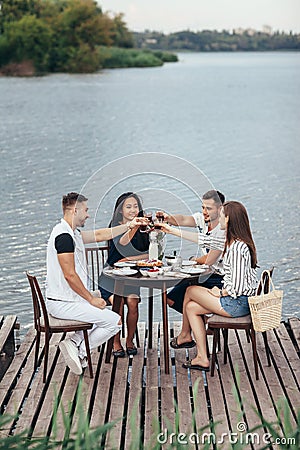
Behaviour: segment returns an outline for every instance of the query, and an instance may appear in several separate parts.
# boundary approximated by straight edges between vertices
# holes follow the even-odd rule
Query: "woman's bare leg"
[[[201,311],[201,307],[197,303],[193,301],[189,301],[186,306],[186,312],[188,320],[192,330],[197,347],[197,355],[192,361],[192,365],[195,364],[205,367],[209,367],[209,361],[207,357],[206,332],[206,330]]]
[[[113,345],[113,350],[116,351],[120,350],[122,349],[121,338],[121,331],[115,335]],[[120,306],[120,313],[121,319],[123,322],[124,308],[124,300],[122,299]],[[114,297],[113,295],[109,297],[109,301],[112,305],[113,303]]]
[[[191,334],[191,330],[190,323],[188,319],[186,310],[187,306],[191,301],[196,302],[199,306],[199,315],[210,313],[214,313],[228,317],[230,317],[230,315],[224,311],[222,307],[220,302],[220,298],[213,295],[210,289],[205,288],[201,286],[191,286],[187,288],[184,299],[183,308],[183,317],[182,328],[180,333],[177,338],[177,343],[180,344],[190,341],[192,339]]]
[[[128,309],[127,318],[127,334],[126,345],[129,349],[133,347],[133,340],[137,325],[139,312],[138,307],[139,298],[137,295],[133,294],[127,297],[127,305]]]

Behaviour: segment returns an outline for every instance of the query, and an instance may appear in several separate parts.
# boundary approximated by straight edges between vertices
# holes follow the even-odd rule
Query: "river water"
[[[32,302],[24,271],[29,270],[44,281],[46,242],[52,227],[61,218],[60,201],[63,194],[72,191],[88,192],[94,208],[90,225],[106,226],[110,218],[114,200],[122,191],[133,190],[141,193],[145,206],[161,207],[173,212],[197,211],[201,206],[195,191],[200,195],[211,186],[221,190],[228,199],[240,200],[248,209],[261,268],[275,266],[274,279],[276,287],[284,289],[283,318],[300,314],[299,212],[300,108],[300,53],[181,54],[179,64],[167,64],[160,68],[111,70],[91,75],[72,75],[60,74],[34,78],[0,78],[0,124],[2,213],[0,217],[1,237],[0,314],[18,314],[23,331],[30,326],[32,319]],[[190,244],[183,244],[183,256],[189,256],[198,250]],[[178,247],[178,242],[168,238],[167,251]],[[195,186],[195,171],[199,171],[199,187]],[[145,319],[145,305],[141,305],[141,320]],[[189,190],[189,179],[195,188]],[[174,169],[175,177],[169,174]]]

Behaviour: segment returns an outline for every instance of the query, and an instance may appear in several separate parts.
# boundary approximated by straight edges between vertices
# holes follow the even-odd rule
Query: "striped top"
[[[251,255],[248,246],[244,242],[235,240],[230,246],[225,253],[223,261],[224,274],[223,283],[224,289],[226,289],[229,295],[235,298],[241,295],[249,296],[254,295],[257,285],[257,270],[251,267]]]
[[[232,297],[236,298],[237,296],[244,295],[249,296],[254,295],[257,285],[257,278],[256,269],[251,268],[251,255],[248,246],[244,242],[236,240],[228,247],[223,259],[223,270],[224,274],[223,283],[223,288],[227,290],[228,294]],[[217,236],[205,235],[199,232],[198,241],[199,246],[204,247],[202,246],[215,250],[223,250],[225,243],[225,235],[223,239]]]

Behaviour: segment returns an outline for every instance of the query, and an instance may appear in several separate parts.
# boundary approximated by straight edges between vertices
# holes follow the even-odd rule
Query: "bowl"
[[[159,273],[160,275],[160,270],[156,269],[149,269],[147,273],[148,276],[152,278],[154,278],[158,277]]]

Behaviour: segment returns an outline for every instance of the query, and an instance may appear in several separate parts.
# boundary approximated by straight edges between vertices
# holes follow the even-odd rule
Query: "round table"
[[[104,274],[109,278],[114,279],[114,300],[112,310],[120,314],[120,307],[125,286],[145,287],[149,289],[148,308],[148,320],[149,324],[148,329],[148,344],[149,348],[152,348],[152,332],[153,310],[153,289],[157,289],[161,290],[162,309],[164,344],[165,373],[169,375],[169,332],[168,319],[167,296],[167,289],[176,285],[182,280],[193,281],[198,280],[199,275],[178,277],[168,275],[168,273],[154,277],[143,276],[139,271],[134,275],[129,276],[119,275],[110,269],[105,269]],[[106,357],[105,361],[109,363],[113,346],[114,336],[108,341],[107,348]]]

